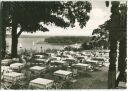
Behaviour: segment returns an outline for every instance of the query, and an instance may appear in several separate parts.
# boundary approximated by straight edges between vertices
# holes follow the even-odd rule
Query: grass
[[[86,76],[86,73],[84,78],[83,76],[80,78],[78,78],[76,83],[72,84],[71,88],[72,86],[72,89],[107,89],[107,78],[108,74],[107,76],[107,70],[102,70],[100,71],[92,72],[88,73],[90,74],[90,78],[89,76],[87,73],[88,76]]]

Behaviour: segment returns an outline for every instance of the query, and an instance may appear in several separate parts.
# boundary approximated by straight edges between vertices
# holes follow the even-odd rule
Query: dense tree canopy
[[[83,27],[87,24],[86,23],[89,19],[88,13],[89,13],[91,9],[91,5],[88,1],[84,1],[72,2],[73,1],[67,2],[60,2],[54,1],[56,2],[4,2],[5,7],[6,5],[6,10],[8,13],[8,17],[10,20],[9,22],[12,24],[14,22],[20,25],[24,31],[31,32],[38,30],[38,29],[41,30],[45,31],[45,28],[38,26],[39,22],[42,22],[46,24],[53,23],[57,26],[62,27],[69,27],[67,26],[71,25],[73,26],[77,19],[77,22],[79,22],[80,26]],[[66,22],[64,18],[66,18],[70,21]]]
[[[38,30],[41,31],[47,31],[49,30],[38,23],[42,22],[45,24],[51,24],[51,23],[57,26],[65,28],[65,27],[69,27],[69,26],[73,27],[75,26],[75,22],[78,22],[81,28],[82,28],[87,25],[86,24],[89,19],[89,17],[88,13],[90,12],[91,8],[91,3],[87,1],[73,1],[63,2],[55,1],[52,1],[48,2],[3,2],[3,9],[6,10],[6,13],[2,15],[5,16],[6,21],[11,28],[12,26],[12,57],[16,57],[17,53],[17,50],[18,38],[21,34],[21,33],[25,31],[26,32],[34,32]],[[19,32],[17,31],[17,27],[19,27],[21,28]]]

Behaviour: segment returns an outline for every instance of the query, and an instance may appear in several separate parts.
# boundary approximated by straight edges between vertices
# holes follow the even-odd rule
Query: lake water
[[[57,45],[53,44],[55,45],[49,44],[44,42],[45,38],[41,37],[43,38],[19,38],[18,41],[18,50],[22,49],[19,47],[21,46],[23,50],[24,49],[29,49],[27,50],[31,49],[39,51],[41,50],[41,46],[42,48],[42,50],[51,49],[63,49],[65,45]],[[11,48],[11,38],[6,38],[7,45],[9,46],[8,49],[10,52]],[[40,41],[43,43],[41,44],[37,44],[37,42],[38,42]]]

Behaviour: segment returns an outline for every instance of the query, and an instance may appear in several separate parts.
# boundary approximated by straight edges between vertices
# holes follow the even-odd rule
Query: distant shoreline
[[[59,36],[55,36],[57,35],[53,36],[48,35],[50,36],[45,35],[47,36],[35,35],[22,35],[18,38],[42,38],[43,36],[43,38],[56,37],[92,37],[90,36],[72,36],[74,35],[70,36],[65,36],[67,35]],[[6,34],[6,38],[11,38],[11,35],[10,34]]]
[[[27,40],[28,42],[30,37],[31,45],[33,42],[38,45],[39,43],[39,45],[42,44],[59,45],[62,46],[64,45],[65,46],[72,45],[77,43],[77,44],[86,42],[90,42],[88,41],[92,38],[88,36],[28,36],[24,35],[26,36],[22,35],[18,38],[21,39],[22,39],[22,43]],[[7,34],[7,38],[11,39],[11,38],[10,34],[9,37]]]
[[[35,44],[44,44],[45,43],[45,44],[58,45],[65,45],[65,46],[74,44],[73,42],[72,44],[66,43],[54,43],[43,42],[39,42]]]

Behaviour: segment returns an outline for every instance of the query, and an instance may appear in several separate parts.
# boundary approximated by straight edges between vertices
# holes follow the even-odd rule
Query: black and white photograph
[[[50,1],[52,0],[29,1],[26,0],[22,1],[1,0],[0,3],[0,72],[0,89],[3,90],[54,90],[67,89],[74,90],[85,89],[83,90],[92,89],[127,89],[127,0],[122,0],[114,1],[110,0],[106,1],[106,0],[58,0]]]

